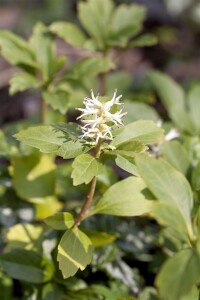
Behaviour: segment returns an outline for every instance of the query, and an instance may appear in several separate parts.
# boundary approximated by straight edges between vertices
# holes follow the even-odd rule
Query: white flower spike
[[[115,113],[111,113],[111,108],[115,105],[121,105],[124,103],[119,102],[122,96],[116,96],[117,92],[115,89],[112,99],[104,103],[99,101],[99,94],[95,98],[93,91],[91,91],[91,98],[85,98],[83,102],[86,108],[77,108],[82,114],[76,120],[80,119],[85,126],[80,126],[84,134],[79,137],[84,138],[89,138],[96,141],[93,144],[97,145],[100,139],[105,140],[112,140],[113,138],[110,126],[106,124],[111,122],[118,126],[123,124],[122,117],[128,113],[124,112],[124,114],[121,109]]]

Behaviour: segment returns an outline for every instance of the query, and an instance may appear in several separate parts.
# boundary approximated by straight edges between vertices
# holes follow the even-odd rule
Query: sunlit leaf
[[[73,179],[73,183],[74,185],[78,185],[84,183],[89,183],[92,179],[95,176],[99,175],[103,170],[103,165],[95,158],[89,154],[83,154],[76,157],[72,165],[73,169],[72,175],[71,176]]]
[[[155,123],[151,121],[138,121],[129,124],[123,128],[122,132],[117,135],[110,144],[116,147],[121,144],[129,141],[132,140],[138,141],[142,143],[147,144],[158,143],[162,141],[163,137],[163,131],[162,129],[157,127]]]
[[[86,233],[90,240],[91,240],[93,247],[101,247],[110,243],[114,242],[117,236],[109,234],[105,232],[99,232],[94,230],[90,230],[84,229],[83,232]]]
[[[130,157],[135,157],[135,154],[138,153],[143,152],[149,148],[146,146],[141,142],[133,139],[126,142],[120,143],[117,147],[116,145],[116,150],[112,151],[112,153],[119,155]]]
[[[47,155],[42,155],[34,154],[29,156],[23,157],[16,157],[12,159],[13,175],[13,184],[15,188],[18,195],[23,199],[35,202],[42,202],[38,199],[49,196],[54,195],[55,191],[55,169],[56,167],[52,159]]]
[[[65,158],[73,158],[82,153],[88,151],[91,147],[84,145],[83,141],[75,140],[71,135],[73,134],[68,131],[71,130],[71,124],[66,124],[64,129],[60,129],[56,126],[40,126],[30,127],[27,129],[19,132],[15,136],[18,140],[28,145],[36,148],[45,153],[54,153]],[[67,129],[69,126],[69,130]]]
[[[58,255],[57,259],[59,263],[59,267],[62,273],[64,278],[67,278],[73,276],[80,268],[80,270],[84,270],[89,263],[91,262],[92,256],[92,246],[91,242],[87,236],[81,231],[76,227],[68,230],[63,236],[58,246]]]
[[[56,213],[63,208],[63,203],[59,201],[58,200],[56,196],[53,195],[51,196],[41,198],[37,198],[37,202],[34,204],[35,210],[35,216],[36,220],[42,220]]]
[[[49,217],[44,220],[46,224],[57,230],[65,230],[71,228],[73,226],[74,222],[73,216],[70,213],[66,212],[59,212],[61,213],[56,213],[56,214]]]
[[[13,226],[9,229],[5,235],[6,240],[8,244],[6,247],[7,251],[12,249],[19,248],[30,250],[38,250],[40,246],[43,230],[42,226],[38,225],[26,224],[18,224],[14,226]]]
[[[151,206],[152,201],[149,201],[149,199],[152,199],[152,195],[148,191],[145,184],[141,178],[131,177],[123,180],[115,184],[108,189],[103,196],[98,202],[91,214],[97,213],[102,214],[109,214],[117,216],[138,216],[147,213],[149,213]]]

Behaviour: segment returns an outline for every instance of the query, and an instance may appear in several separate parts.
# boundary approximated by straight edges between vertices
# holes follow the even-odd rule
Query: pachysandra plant
[[[156,276],[155,285],[158,291],[154,289],[145,296],[137,295],[137,299],[151,298],[173,300],[199,299],[200,266],[200,220],[199,216],[200,166],[199,142],[200,126],[199,86],[194,86],[186,97],[183,89],[167,76],[158,72],[151,72],[150,79],[166,109],[172,122],[171,128],[178,128],[163,136],[162,127],[151,121],[137,121],[124,126],[123,122],[128,116],[123,104],[122,96],[115,91],[112,96],[106,97],[106,73],[114,67],[108,56],[110,50],[115,49],[116,56],[128,47],[153,45],[156,41],[154,36],[142,33],[143,24],[146,14],[145,8],[140,5],[122,5],[116,6],[112,0],[87,0],[78,2],[78,17],[84,32],[73,24],[65,22],[55,22],[48,27],[42,24],[37,24],[30,39],[25,40],[7,31],[0,31],[1,54],[8,62],[24,71],[12,77],[10,90],[11,94],[31,88],[38,89],[42,93],[43,104],[47,104],[65,115],[69,106],[76,107],[78,112],[77,123],[61,123],[29,127],[15,135],[20,144],[9,147],[2,131],[1,146],[3,155],[11,158],[10,176],[13,188],[18,198],[34,204],[35,220],[45,219],[46,224],[56,230],[65,231],[57,248],[59,267],[65,279],[74,276],[79,269],[83,270],[91,263],[95,247],[105,245],[114,241],[117,236],[103,232],[91,232],[87,226],[93,215],[98,220],[98,214],[126,217],[133,217],[147,214],[161,225],[161,245],[164,250],[164,262]],[[57,242],[56,237],[51,246],[45,246],[47,232],[42,225],[23,224],[13,225],[6,234],[7,245],[1,257],[1,267],[6,274],[12,278],[29,283],[40,285],[33,297],[37,297],[41,291],[44,299],[51,297],[61,300],[63,294],[69,299],[77,299],[77,292],[65,290],[61,291],[59,286],[60,278],[55,269],[52,252]],[[87,191],[87,196],[81,207],[73,212],[64,209],[56,190],[56,170],[61,168],[54,163],[55,156],[61,156],[69,167],[73,185],[78,189],[81,184]],[[55,34],[76,47],[89,49],[91,57],[85,58],[66,68],[66,57],[56,57],[55,52]],[[127,176],[113,185],[109,184],[101,190],[97,188],[108,165],[121,168]],[[99,78],[99,95],[92,91],[91,96],[84,98],[89,92],[95,77]],[[114,300],[113,289],[109,293],[107,288],[105,297]],[[38,148],[43,154],[34,149],[31,155],[25,148]],[[41,123],[46,120],[41,106]],[[159,116],[154,111],[153,120],[158,120]],[[6,216],[12,211],[5,207]],[[66,177],[66,191],[70,185]],[[93,290],[90,300],[95,298]],[[96,284],[96,294],[100,293]],[[140,106],[144,113],[144,104]],[[0,269],[0,287],[2,272]]]
[[[67,159],[75,158],[72,165],[73,170],[71,175],[75,186],[85,183],[90,185],[87,197],[80,211],[75,218],[68,212],[61,212],[47,218],[46,223],[56,229],[67,230],[64,234],[58,246],[58,258],[59,266],[64,277],[67,278],[74,275],[78,269],[82,270],[91,262],[93,250],[93,245],[89,235],[85,233],[82,228],[82,221],[94,214],[109,214],[117,216],[137,216],[149,212],[151,205],[151,194],[141,192],[145,187],[144,180],[135,176],[131,176],[111,186],[97,202],[93,203],[95,192],[96,183],[99,175],[103,172],[103,166],[108,159],[113,161],[121,168],[133,175],[137,175],[137,169],[135,165],[135,155],[148,149],[146,145],[160,142],[163,137],[163,130],[159,128],[151,121],[139,121],[123,126],[123,117],[128,113],[123,111],[122,95],[118,96],[116,90],[111,98],[105,97],[95,96],[92,90],[90,98],[85,98],[83,102],[84,108],[77,108],[82,114],[76,119],[81,122],[80,126],[74,123],[49,125],[31,127],[16,134],[15,137],[20,141],[28,145],[39,149],[45,153],[52,153]]]

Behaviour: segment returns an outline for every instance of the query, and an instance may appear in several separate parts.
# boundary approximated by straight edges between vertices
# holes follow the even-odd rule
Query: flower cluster
[[[99,97],[98,94],[95,98],[93,91],[91,91],[91,98],[85,98],[83,102],[86,108],[79,108],[77,109],[83,113],[76,119],[82,119],[82,123],[84,124],[81,128],[83,132],[83,135],[81,135],[81,138],[89,138],[95,140],[95,144],[99,144],[98,143],[100,139],[105,140],[112,140],[113,138],[110,126],[107,124],[111,122],[118,126],[119,125],[123,125],[122,118],[127,112],[123,113],[121,109],[115,113],[112,113],[111,110],[114,105],[118,105],[119,106],[124,104],[120,102],[122,95],[116,97],[117,91],[115,91],[113,96],[111,100],[104,103],[99,101]]]

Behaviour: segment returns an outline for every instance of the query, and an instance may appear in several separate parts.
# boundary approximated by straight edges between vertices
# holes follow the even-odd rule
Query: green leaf
[[[13,226],[6,232],[5,237],[7,243],[6,250],[6,251],[10,251],[10,250],[19,248],[29,250],[37,250],[41,251],[41,242],[43,231],[44,230],[42,226],[29,224],[18,224]]]
[[[83,153],[88,152],[92,146],[86,145],[80,141],[69,141],[61,146],[57,152],[57,155],[63,157],[65,159],[70,159],[78,156],[82,154]]]
[[[133,27],[132,28],[134,29],[136,25],[141,25],[143,22],[146,16],[146,8],[142,5],[136,5],[138,4],[127,5],[123,4],[118,6],[113,14],[111,27],[113,31],[119,34],[125,31],[125,29]],[[126,36],[129,38],[133,35],[129,35],[131,36]]]
[[[123,119],[125,125],[142,119],[143,120],[151,120],[155,122],[158,121],[159,117],[159,116],[155,110],[150,106],[144,103],[137,102],[133,101],[135,102],[126,101],[124,107],[124,111],[127,111],[128,113],[129,114],[125,115]]]
[[[81,231],[76,227],[68,230],[63,236],[58,246],[58,255],[57,259],[59,263],[59,267],[62,272],[64,278],[67,278],[73,276],[80,268],[80,270],[84,270],[89,263],[91,262],[93,249],[91,242],[87,236]]]
[[[138,176],[139,175],[137,169],[136,165],[135,164],[135,160],[132,158],[124,156],[118,155],[117,156],[117,157],[115,161],[117,166],[129,173],[135,176]]]
[[[109,71],[114,68],[114,65],[109,58],[99,57],[88,57],[90,58],[85,58],[79,61],[72,65],[72,66],[67,72],[67,77],[68,77],[72,79],[76,79],[83,80],[84,77],[93,77],[97,76],[100,73],[104,73]]]
[[[0,43],[1,55],[9,62],[14,65],[19,66],[26,69],[26,66],[36,68],[36,65],[34,59],[33,53],[27,42],[18,36],[9,31],[3,30],[1,31],[0,32]]]
[[[117,298],[117,300],[136,300],[136,298],[130,297],[126,298]]]
[[[53,124],[61,122],[65,122],[65,116],[61,114],[57,111],[56,111],[49,107],[47,111],[46,118],[47,125],[48,124]]]
[[[185,249],[176,254],[169,259],[164,265],[161,270],[156,279],[156,285],[158,286],[161,296],[164,298],[172,300],[181,300],[183,296],[189,293],[195,285],[199,283],[200,277],[200,258],[198,253],[194,249],[188,248],[190,249]]]
[[[100,49],[105,49],[107,37],[109,33],[110,24],[114,7],[112,0],[87,0],[86,2],[82,1],[78,3],[78,16],[82,24],[85,29],[97,42]]]
[[[18,195],[25,200],[33,202],[42,202],[42,198],[49,196],[54,195],[55,191],[55,170],[56,166],[52,160],[48,155],[44,155],[32,154],[34,155],[23,157],[19,157],[12,158],[12,163],[13,171],[12,169],[13,183],[14,187]]]
[[[39,68],[40,69],[43,76],[43,80],[48,80],[49,78],[52,74],[52,68],[54,60],[54,56],[55,46],[52,37],[48,32],[48,31],[47,27],[43,24],[39,22],[35,26],[33,30],[33,33],[30,39],[30,46],[31,48],[34,52],[36,61]]]
[[[45,153],[54,153],[67,159],[76,157],[78,155],[84,152],[86,152],[92,147],[85,145],[83,141],[75,140],[74,137],[72,139],[72,134],[67,132],[67,128],[71,129],[71,124],[65,124],[65,132],[61,129],[56,126],[42,126],[30,127],[27,129],[19,132],[15,136],[18,140],[28,145],[36,148]]]
[[[35,210],[35,216],[36,220],[42,220],[56,213],[63,208],[63,203],[58,201],[57,197],[53,195],[51,196],[49,196],[41,198],[37,198],[37,202],[34,204]]]
[[[191,210],[193,206],[193,197],[191,189],[189,184],[184,176],[165,161],[155,159],[146,155],[138,155],[136,158],[136,165],[140,174],[144,180],[147,186],[154,195],[160,200],[165,201],[175,207],[179,210],[187,225],[188,231],[192,236],[191,214]]]
[[[74,223],[73,215],[67,212],[59,212],[61,213],[56,213],[56,214],[45,219],[44,222],[51,227],[57,230],[64,230],[68,229],[72,227]]]
[[[53,61],[51,63],[51,73],[52,77],[54,77],[57,72],[62,70],[64,67],[67,61],[67,57],[65,56],[60,56],[58,57],[54,56]],[[53,79],[54,79],[54,78],[50,78]]]
[[[16,139],[28,145],[36,148],[40,150],[41,152],[48,153],[56,152],[60,147],[63,143],[67,141],[66,134],[60,131],[56,130],[55,129],[54,127],[50,126],[37,126],[33,127],[29,127],[28,129],[23,130],[16,134],[15,135]]]
[[[157,290],[153,287],[147,287],[140,293],[139,300],[162,300],[158,297],[158,293]]]
[[[181,296],[181,300],[199,300],[199,291],[197,287],[195,285],[190,292],[182,297]]]
[[[66,297],[65,295],[63,299],[64,300],[97,300],[98,299],[114,300],[118,299],[117,296],[123,294],[121,295],[127,294],[124,290],[122,291],[119,289],[118,289],[115,287],[111,289],[112,288],[105,287],[105,285],[96,284],[92,284],[85,288],[82,288],[78,290],[75,290],[75,289],[67,291]],[[135,299],[131,299],[129,300],[133,300]],[[130,299],[125,299],[128,300]]]
[[[10,95],[13,95],[17,93],[17,92],[21,92],[31,88],[39,88],[41,84],[41,82],[35,77],[34,76],[27,73],[20,73],[15,75],[14,76],[10,81],[10,87],[9,91]]]
[[[53,90],[45,91],[41,94],[43,98],[47,104],[51,105],[51,106],[54,110],[58,110],[61,114],[65,115],[69,107],[69,96],[68,92],[60,89],[51,89]]]
[[[111,145],[116,147],[121,144],[128,141],[133,140],[138,141],[145,144],[159,143],[163,138],[163,129],[157,127],[155,123],[151,121],[137,121],[129,124],[124,127],[121,133],[120,133],[115,137],[111,143]]]
[[[153,45],[157,44],[158,40],[156,36],[152,34],[144,34],[142,35],[130,43],[129,46],[136,47],[155,46]]]
[[[185,95],[183,89],[172,79],[168,76],[163,74],[163,73],[156,71],[152,71],[149,75],[150,80],[157,92],[160,97],[161,100],[165,106],[171,118],[176,125],[179,129],[188,133],[193,134],[194,132],[194,126],[189,115],[186,110],[185,103]]]
[[[73,178],[73,184],[75,185],[79,185],[83,183],[87,184],[88,183],[92,180],[93,177],[99,175],[102,171],[103,173],[103,165],[95,158],[89,154],[82,154],[78,156],[77,156],[72,164],[73,170],[71,177]]]
[[[82,31],[75,25],[71,23],[65,22],[53,22],[55,23],[51,24],[49,28],[51,32],[52,32],[57,35],[61,38],[66,42],[75,46],[82,47],[86,41],[86,37]]]
[[[95,292],[97,296],[99,296],[104,299],[111,300],[115,300],[119,298],[120,297],[126,297],[128,294],[128,288],[124,286],[122,282],[116,281],[117,282],[112,282],[110,285],[110,287],[106,287],[105,285],[95,284],[91,285],[91,289]],[[120,265],[118,269],[117,267],[116,273],[120,270],[119,272],[124,272],[119,268],[121,267]],[[93,296],[93,299],[96,299],[96,297],[94,298]],[[131,300],[135,300],[133,299],[128,299]],[[124,277],[127,275],[123,274],[125,275]],[[122,267],[123,269],[123,266]]]
[[[126,156],[131,157],[135,157],[135,154],[141,152],[143,152],[149,148],[142,143],[138,141],[133,139],[126,142],[120,143],[112,153]]]
[[[79,127],[76,123],[65,123],[59,122],[61,123],[57,123],[52,125],[56,130],[60,130],[68,136],[70,140],[75,141],[77,140],[82,133],[82,132]]]
[[[176,110],[172,108],[169,114],[172,120],[179,130],[191,135],[196,135],[195,128],[193,123],[188,112],[187,111],[180,108],[178,111],[178,109]]]
[[[144,6],[135,4],[131,5],[127,5],[123,4],[119,6],[118,6],[114,12],[112,17],[111,24],[111,30],[110,37],[113,44],[120,45],[123,47],[127,45],[129,39],[134,36],[138,34],[142,29],[142,24],[146,15],[146,10]]]
[[[151,82],[155,88],[159,95],[166,108],[170,110],[171,108],[178,109],[183,109],[185,106],[185,95],[183,90],[180,85],[179,85],[171,78],[169,76],[158,71],[152,71],[148,74]]]
[[[13,249],[11,252],[5,253],[0,256],[0,260],[4,270],[10,277],[16,279],[33,283],[42,283],[50,280],[53,274],[53,267],[51,263],[46,259],[39,254],[35,252],[29,250],[19,249]]]
[[[200,162],[199,162],[194,169],[193,169],[191,178],[192,184],[193,189],[197,191],[199,191],[200,189]]]
[[[149,199],[152,199],[152,195],[148,191],[142,179],[134,177],[130,177],[117,183],[112,186],[107,190],[103,196],[98,202],[91,214],[108,214],[118,216],[138,216],[149,212],[151,207],[152,201],[149,201]]]
[[[93,246],[94,247],[101,247],[110,243],[114,242],[116,240],[116,236],[114,235],[109,234],[105,232],[100,232],[93,230],[91,230],[83,229],[83,231],[89,238],[90,239]]]
[[[129,41],[129,37],[136,36],[142,29],[143,28],[139,25],[135,25],[135,26],[128,27],[123,29],[120,33],[111,32],[107,43],[109,48],[115,47],[117,46],[123,49],[123,48],[127,48],[130,47]]]
[[[61,300],[63,299],[62,295],[63,295],[62,289],[57,285],[55,284],[49,283],[45,285],[42,290],[42,299],[45,300]]]
[[[168,227],[172,227],[177,233],[177,235],[181,241],[187,242],[190,246],[190,242],[188,236],[188,230],[187,225],[182,215],[175,205],[172,205],[171,203],[164,201],[158,200],[160,201],[156,201],[152,204],[151,213],[151,214],[160,224]]]
[[[10,144],[7,139],[7,138],[2,130],[0,130],[0,156],[3,156],[8,158],[9,157],[17,154],[18,152],[18,148],[14,145]]]
[[[200,111],[200,100],[199,102],[200,96],[200,87],[199,85],[195,85],[190,91],[188,95],[188,99],[189,113],[191,117],[193,123],[196,130],[195,130],[197,134],[200,134],[200,117],[199,119]]]
[[[12,294],[13,292],[13,283],[12,279],[5,274],[1,271],[0,274],[0,299],[3,300],[12,300],[13,298]]]
[[[176,141],[170,141],[164,143],[162,152],[164,159],[168,161],[171,165],[179,171],[183,173],[183,174],[187,174],[190,164],[190,159],[188,154],[186,150],[181,144],[180,142]]]

